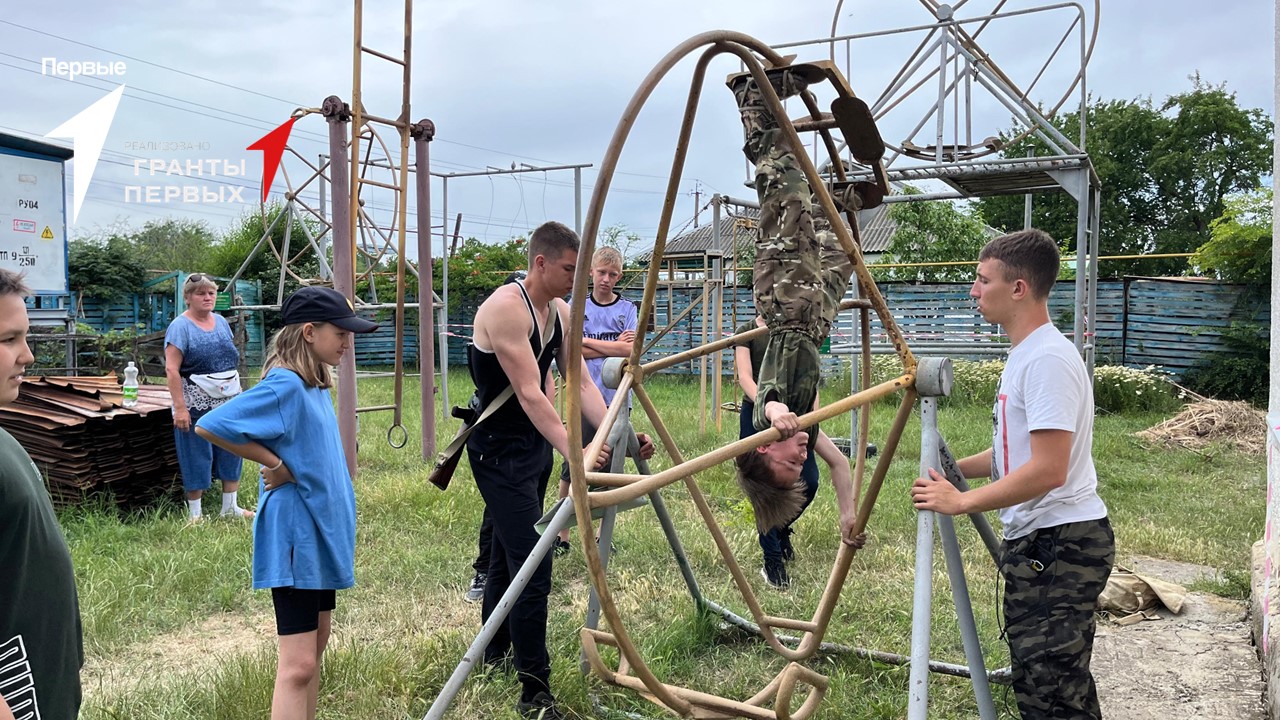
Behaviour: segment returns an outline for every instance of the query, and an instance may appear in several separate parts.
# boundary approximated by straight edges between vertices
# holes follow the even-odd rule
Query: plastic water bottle
[[[123,394],[123,406],[127,408],[131,408],[136,406],[138,402],[138,370],[133,361],[129,361],[124,371]]]

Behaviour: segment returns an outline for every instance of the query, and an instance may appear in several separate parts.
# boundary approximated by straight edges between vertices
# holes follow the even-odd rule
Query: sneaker
[[[761,575],[770,586],[779,590],[783,590],[789,588],[789,576],[784,564],[780,561],[774,560],[766,560],[761,570]]]
[[[252,520],[255,516],[256,512],[243,508],[237,507],[219,514],[222,519],[245,520]]]
[[[822,81],[825,76],[821,68],[805,63],[775,68],[768,68],[764,71],[780,100],[802,94],[810,85]],[[753,83],[753,77],[749,71],[730,75],[725,84],[736,94],[747,88],[748,83]]]
[[[486,575],[483,573],[476,573],[472,580],[468,589],[464,596],[464,601],[471,603],[479,601],[483,598],[486,581]]]
[[[794,549],[791,542],[791,537],[792,531],[788,528],[784,528],[779,531],[779,546],[782,559],[786,562],[792,562],[795,558]]]
[[[545,691],[540,691],[530,700],[519,700],[516,705],[517,712],[524,718],[531,720],[564,720],[565,717],[558,708],[553,697]]]
[[[569,554],[571,550],[571,546],[569,542],[558,538],[554,541],[553,548],[553,553],[555,557],[563,557]]]

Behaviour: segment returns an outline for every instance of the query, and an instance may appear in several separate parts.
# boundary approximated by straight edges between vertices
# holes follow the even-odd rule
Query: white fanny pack
[[[202,391],[213,399],[221,399],[233,397],[241,392],[240,376],[237,370],[224,371],[226,372],[188,375],[188,379]]]

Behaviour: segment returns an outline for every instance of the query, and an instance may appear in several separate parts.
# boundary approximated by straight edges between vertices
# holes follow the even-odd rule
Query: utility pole
[[[695,188],[688,193],[693,196],[695,200],[694,216],[693,221],[693,226],[695,229],[699,227],[699,218],[701,206],[700,201],[700,197],[702,193],[701,187],[701,183],[699,180],[695,180]]]

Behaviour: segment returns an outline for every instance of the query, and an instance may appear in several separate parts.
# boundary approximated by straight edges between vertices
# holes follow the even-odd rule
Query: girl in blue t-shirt
[[[372,332],[378,325],[355,315],[349,300],[333,289],[307,286],[288,297],[281,308],[285,326],[271,339],[260,383],[205,415],[197,423],[196,432],[211,442],[261,466],[258,514],[254,521],[253,588],[271,590],[279,638],[279,657],[272,704],[271,720],[311,720],[315,718],[320,662],[329,637],[337,590],[354,585],[355,497],[330,395],[331,369],[352,346],[351,333]]]

